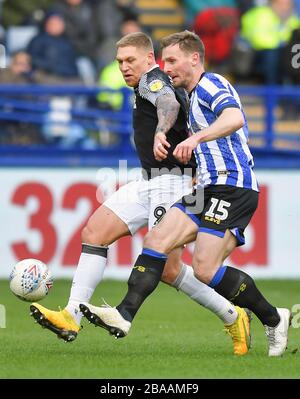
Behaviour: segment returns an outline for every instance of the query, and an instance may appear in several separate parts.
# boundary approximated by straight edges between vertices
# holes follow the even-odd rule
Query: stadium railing
[[[132,89],[122,88],[123,102],[120,110],[106,109],[95,99],[101,91],[114,94],[114,90],[96,87],[76,86],[20,85],[2,84],[0,88],[0,124],[3,128],[7,123],[38,125],[45,140],[37,144],[18,145],[6,144],[0,146],[0,166],[116,166],[119,159],[126,159],[129,166],[137,166],[138,162],[132,141]],[[249,87],[241,86],[236,88],[241,96],[248,122],[250,134],[250,144],[257,167],[293,168],[300,167],[300,87],[281,86],[265,87]],[[80,127],[80,140],[63,141]]]

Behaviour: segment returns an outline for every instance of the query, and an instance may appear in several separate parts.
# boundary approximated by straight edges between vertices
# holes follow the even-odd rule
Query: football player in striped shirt
[[[89,303],[95,289],[101,281],[107,261],[107,253],[110,245],[121,237],[136,234],[134,233],[147,224],[149,229],[158,224],[168,208],[176,201],[191,190],[192,177],[196,169],[196,164],[194,158],[184,165],[174,157],[173,152],[177,145],[188,137],[186,118],[188,110],[187,97],[183,89],[174,89],[169,78],[155,62],[153,46],[151,38],[141,32],[134,32],[117,41],[117,58],[121,72],[128,86],[134,87],[135,99],[133,110],[134,141],[143,172],[141,177],[124,185],[108,198],[91,216],[82,232],[82,251],[74,277],[68,303],[64,309],[56,311],[47,308],[38,303],[33,303],[30,307],[32,315],[37,322],[67,342],[74,341],[78,335],[82,314],[78,309],[81,303],[84,315],[97,325],[96,307]],[[234,342],[235,352],[241,356],[248,351],[247,340],[249,332],[237,338],[235,332],[243,322],[249,331],[248,316],[244,310],[233,304],[194,277],[192,268],[181,262],[181,248],[171,252],[162,277],[162,281],[185,293],[195,301],[218,315],[231,335],[235,337]]]
[[[290,317],[290,310],[282,308],[277,308],[269,303],[257,288],[252,278],[244,272],[222,263],[228,249],[245,244],[244,231],[255,211],[258,203],[259,190],[253,170],[253,159],[248,146],[248,131],[245,117],[238,94],[228,81],[219,74],[204,72],[204,46],[199,37],[192,32],[186,31],[168,36],[162,40],[162,57],[165,64],[164,71],[172,77],[174,88],[183,87],[187,91],[190,101],[188,121],[191,136],[177,145],[173,153],[181,162],[187,163],[194,152],[198,163],[198,180],[193,193],[185,196],[171,207],[158,225],[145,236],[143,251],[136,262],[128,282],[128,291],[122,302],[115,308],[100,308],[98,314],[104,326],[112,333],[120,334],[124,328],[128,331],[134,316],[146,297],[151,294],[158,284],[168,255],[173,249],[195,240],[196,242],[192,264],[196,278],[205,283],[236,305],[250,309],[257,316],[264,326],[268,338],[269,356],[280,356],[286,350]],[[163,158],[155,147],[154,153],[158,160]]]

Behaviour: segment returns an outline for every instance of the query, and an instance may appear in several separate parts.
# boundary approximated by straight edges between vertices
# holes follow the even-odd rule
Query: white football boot
[[[281,356],[285,351],[287,347],[288,339],[288,327],[289,329],[291,315],[289,310],[285,308],[277,308],[278,313],[280,317],[280,321],[278,325],[274,327],[270,327],[265,325],[265,332],[267,336],[268,340],[269,348],[268,355],[272,357]]]
[[[124,319],[117,309],[106,304],[99,307],[94,306],[90,304],[80,304],[79,307],[84,317],[86,317],[89,321],[95,325],[105,329],[112,335],[116,338],[120,338],[125,337],[128,333],[131,326],[130,322]]]

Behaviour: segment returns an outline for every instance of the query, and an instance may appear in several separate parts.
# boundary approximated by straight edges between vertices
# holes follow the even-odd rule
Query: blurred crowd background
[[[300,0],[67,0],[0,0],[0,43],[5,47],[7,66],[0,70],[0,84],[27,85],[39,84],[46,85],[75,86],[122,89],[125,85],[115,60],[115,42],[123,35],[137,31],[143,31],[149,34],[154,41],[157,60],[161,67],[159,40],[163,36],[185,29],[193,30],[200,36],[206,46],[206,68],[226,76],[233,84],[256,86],[294,86],[300,84],[300,69],[293,66],[292,59],[296,43],[300,45]],[[96,117],[102,129],[87,128],[81,123],[76,123],[72,120],[63,126],[53,123],[53,110],[69,109],[75,105],[79,109],[121,111],[124,107],[124,92],[99,91],[76,97],[50,96],[46,91],[38,96],[43,118],[34,120],[32,107],[36,112],[37,97],[29,92],[14,97],[8,92],[2,94],[0,105],[1,126],[0,145],[54,144],[67,147],[73,145],[91,148],[112,143],[119,139],[113,133],[105,134],[105,119]],[[297,98],[278,100],[279,109],[274,108],[274,118],[297,121],[300,108]],[[18,118],[16,111],[27,114],[27,118]],[[256,107],[256,117],[266,111]],[[254,100],[251,113],[260,100]],[[247,101],[251,106],[251,96]]]

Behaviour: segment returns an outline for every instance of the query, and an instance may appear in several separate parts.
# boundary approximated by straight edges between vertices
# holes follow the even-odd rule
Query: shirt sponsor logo
[[[220,172],[219,170],[217,174],[220,176],[225,175],[230,175],[230,171],[225,170],[221,170]]]

